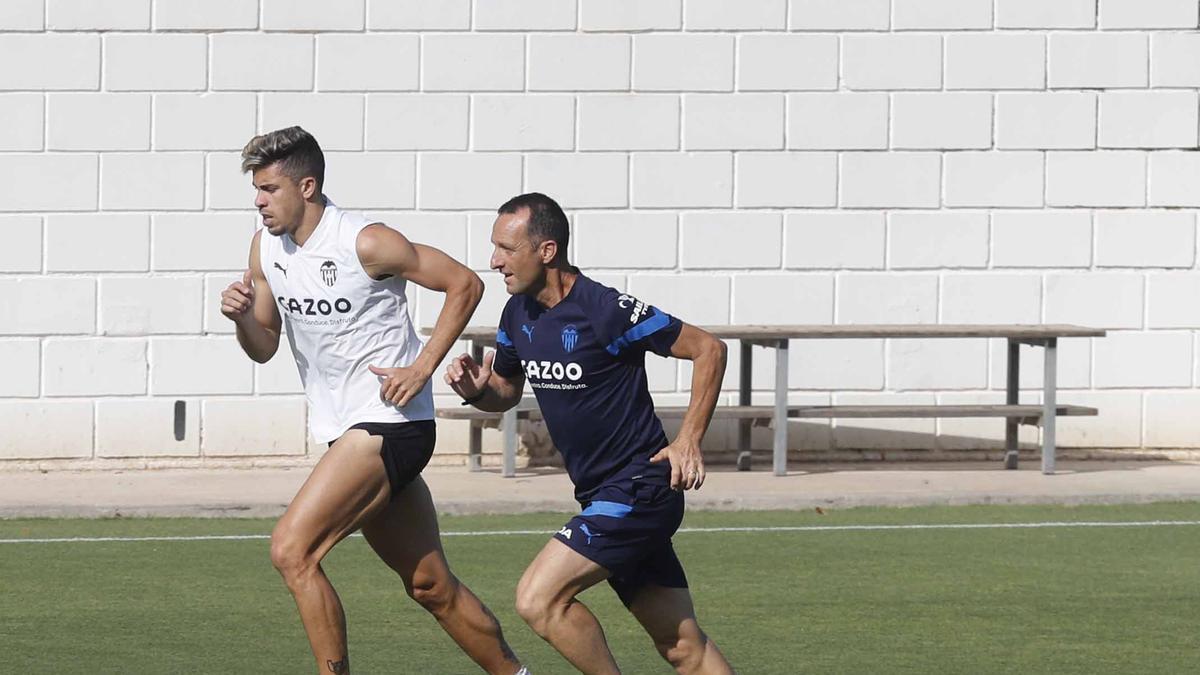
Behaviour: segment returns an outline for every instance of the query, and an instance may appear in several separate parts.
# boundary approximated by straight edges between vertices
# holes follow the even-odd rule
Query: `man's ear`
[[[311,199],[317,194],[317,184],[314,177],[309,176],[301,179],[299,185],[303,197],[307,200]]]
[[[556,258],[557,250],[557,242],[551,239],[547,239],[538,246],[539,255],[543,263],[547,265]]]

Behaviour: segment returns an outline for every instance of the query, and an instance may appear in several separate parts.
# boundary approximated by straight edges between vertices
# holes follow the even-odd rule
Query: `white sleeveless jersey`
[[[328,202],[318,226],[302,248],[289,235],[273,236],[262,227],[260,239],[260,263],[282,318],[310,406],[310,432],[319,443],[335,440],[353,425],[364,422],[393,423],[434,419],[432,386],[428,381],[422,391],[402,408],[380,400],[380,381],[367,367],[403,367],[414,362],[422,346],[408,315],[404,279],[395,276],[376,282],[364,271],[356,251],[357,234],[372,221],[360,214],[345,212]]]

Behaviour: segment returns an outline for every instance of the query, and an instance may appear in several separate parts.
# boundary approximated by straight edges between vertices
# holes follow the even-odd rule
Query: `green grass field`
[[[1200,525],[1167,526],[789,531],[696,531],[679,533],[674,541],[689,575],[702,624],[742,673],[1195,673],[1200,667]],[[291,597],[268,562],[266,539],[239,540],[0,543],[0,673],[306,673],[313,667]],[[337,547],[325,565],[346,606],[355,673],[472,673],[473,666],[415,603],[360,537]],[[1200,521],[1200,503],[1092,507],[966,507],[789,512],[689,513],[684,528],[822,526],[878,524],[1021,523],[1052,521]],[[447,552],[454,570],[497,612],[512,646],[539,674],[572,672],[562,659],[523,625],[511,607],[519,573],[546,540],[548,534],[446,536]],[[0,520],[0,539],[266,534],[272,523],[260,520]],[[616,657],[626,673],[670,672],[608,587],[603,584],[582,596],[603,622]],[[443,531],[554,530],[566,519],[563,513],[524,516],[444,517]]]

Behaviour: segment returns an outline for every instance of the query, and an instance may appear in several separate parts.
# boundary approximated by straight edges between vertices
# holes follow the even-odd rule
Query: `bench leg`
[[[482,448],[482,437],[483,425],[482,421],[472,421],[470,427],[468,458],[468,467],[470,472],[479,472],[482,468],[481,462]],[[478,363],[482,363],[484,349],[482,344],[474,344],[469,347],[473,358]]]
[[[1056,374],[1057,338],[1048,338],[1044,344],[1044,368],[1042,436],[1042,473],[1046,475],[1055,473],[1056,435]]]
[[[1010,338],[1007,344],[1007,367],[1006,404],[1014,405],[1019,403],[1019,386],[1020,342]],[[1019,459],[1018,455],[1019,443],[1019,419],[1006,417],[1005,438],[1005,450],[1004,465],[1006,469],[1017,469]]]
[[[788,367],[789,343],[787,339],[779,341],[776,350],[776,372],[774,413],[773,466],[775,476],[784,476],[787,472],[787,430],[788,420],[787,416],[788,394]]]
[[[752,345],[741,341],[740,347],[739,388],[738,405],[747,406],[751,404],[752,377]],[[753,419],[740,419],[738,423],[738,452],[736,460],[736,467],[738,471],[750,471],[752,459],[750,447],[751,431]]]
[[[515,407],[504,412],[501,422],[504,440],[502,477],[515,477],[516,469],[516,457],[518,429],[517,411]]]

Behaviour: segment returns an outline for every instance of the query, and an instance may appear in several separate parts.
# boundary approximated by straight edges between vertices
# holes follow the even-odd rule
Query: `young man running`
[[[495,616],[450,571],[440,543],[436,514],[429,492],[420,475],[435,447],[434,411],[429,377],[468,321],[483,292],[478,276],[437,249],[409,242],[402,234],[354,213],[341,211],[323,195],[324,157],[316,140],[300,127],[291,127],[252,138],[243,151],[242,172],[250,172],[263,225],[252,240],[248,271],[222,293],[222,313],[236,324],[237,340],[255,362],[267,362],[278,349],[282,321],[286,323],[288,337],[309,402],[311,435],[330,446],[271,533],[271,558],[294,597],[320,673],[349,673],[345,614],[320,562],[335,544],[359,528],[372,548],[401,578],[409,595],[432,614],[471,659],[488,672],[510,674],[524,670],[505,642]],[[407,280],[447,295],[429,342],[423,348],[408,318],[405,290]]]
[[[502,273],[510,298],[501,316],[496,349],[478,365],[466,353],[448,364],[445,380],[466,402],[486,411],[503,411],[519,403],[528,378],[554,443],[561,452],[583,510],[554,535],[526,570],[517,588],[517,610],[530,626],[579,670],[586,673],[619,673],[598,621],[575,596],[605,579],[649,634],[660,654],[680,673],[732,673],[730,665],[697,623],[684,572],[670,542],[684,515],[683,490],[701,487],[706,476],[699,445],[711,419],[725,366],[726,346],[714,337],[632,297],[588,279],[567,261],[568,222],[559,205],[545,195],[533,193],[516,197],[500,207],[492,232],[492,268]],[[677,438],[668,444],[648,391],[644,362],[646,352],[694,361],[691,401]]]

